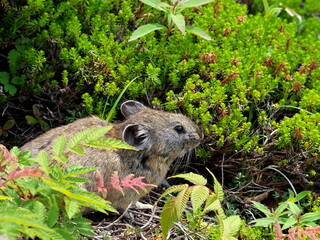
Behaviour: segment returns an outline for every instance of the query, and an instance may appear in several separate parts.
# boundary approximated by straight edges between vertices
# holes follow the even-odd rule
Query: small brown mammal
[[[86,148],[85,156],[81,156],[76,154],[70,154],[68,165],[75,164],[80,164],[84,166],[95,166],[102,176],[104,180],[105,186],[110,186],[110,178],[113,172],[117,170],[120,179],[130,174],[134,174],[136,177],[143,176],[145,182],[150,184],[159,185],[165,177],[172,162],[177,158],[182,156],[190,150],[196,147],[200,142],[202,138],[202,133],[197,125],[183,115],[179,114],[164,112],[151,109],[136,101],[126,101],[121,106],[121,112],[126,118],[124,122],[112,124],[93,116],[80,119],[70,124],[53,129],[45,133],[24,145],[21,149],[24,151],[28,150],[35,154],[42,150],[50,154],[52,144],[56,138],[65,133],[68,138],[78,132],[85,129],[110,125],[114,127],[107,133],[106,137],[116,138],[124,141],[140,150],[138,151],[121,149],[115,150],[108,150],[92,148]],[[113,189],[109,189],[107,195],[107,200],[111,201],[113,206],[119,210],[123,210],[127,208],[131,202],[136,202],[146,193],[141,190],[139,195],[134,191],[130,189],[124,189],[124,196],[120,191]],[[95,182],[95,173],[91,172],[86,175],[91,181],[84,187],[90,191],[96,190]],[[150,187],[146,190],[150,191],[153,187]]]

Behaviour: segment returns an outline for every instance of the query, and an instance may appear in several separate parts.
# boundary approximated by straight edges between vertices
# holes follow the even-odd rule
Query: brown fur
[[[140,150],[138,151],[119,149],[114,151],[94,148],[86,148],[86,154],[83,156],[71,153],[69,158],[68,165],[75,164],[80,164],[84,166],[95,166],[99,171],[103,177],[106,186],[110,186],[110,176],[116,170],[121,178],[133,173],[136,177],[143,176],[146,183],[158,185],[163,181],[173,160],[183,155],[198,145],[202,138],[202,134],[197,125],[181,114],[169,113],[150,109],[135,101],[128,101],[121,105],[121,110],[126,120],[120,123],[111,124],[94,116],[83,118],[67,125],[50,130],[37,138],[29,142],[22,147],[22,151],[29,150],[36,155],[41,149],[50,154],[52,145],[55,139],[65,132],[67,138],[84,129],[111,125],[113,128],[107,133],[107,137],[110,137],[125,141]],[[118,190],[110,189],[107,194],[107,200],[111,201],[113,206],[119,210],[124,210],[131,202],[135,202],[146,193],[141,190],[139,195],[134,191],[130,189],[125,189],[124,196]],[[95,182],[95,173],[91,172],[84,175],[92,181],[84,187],[90,191],[96,190]],[[183,131],[178,126],[183,126]],[[148,187],[149,192],[153,187]]]

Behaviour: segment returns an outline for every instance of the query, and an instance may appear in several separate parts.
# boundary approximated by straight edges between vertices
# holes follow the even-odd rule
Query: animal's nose
[[[201,141],[203,138],[203,134],[200,130],[200,132],[195,132],[189,133],[189,138],[192,140],[197,140]]]

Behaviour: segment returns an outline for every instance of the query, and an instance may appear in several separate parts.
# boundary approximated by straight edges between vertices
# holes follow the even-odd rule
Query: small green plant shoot
[[[181,0],[170,0],[170,4],[163,2],[159,0],[139,0],[142,2],[156,9],[165,13],[167,21],[167,26],[157,23],[148,24],[141,26],[133,32],[129,40],[132,41],[141,37],[147,34],[156,30],[160,30],[165,29],[167,30],[167,38],[171,34],[175,26],[183,35],[186,35],[186,31],[196,35],[208,40],[211,40],[211,37],[203,30],[201,28],[189,25],[186,25],[184,17],[181,13],[184,9],[196,7],[212,2],[214,0],[189,0],[185,1]]]
[[[317,239],[319,238],[311,238],[310,235],[319,236],[320,232],[320,228],[316,223],[320,218],[320,212],[312,212],[304,214],[302,209],[299,203],[299,201],[307,196],[311,191],[305,191],[301,192],[295,196],[293,192],[289,189],[289,197],[286,201],[281,203],[278,208],[274,211],[270,211],[266,206],[256,201],[252,201],[254,207],[264,213],[266,217],[257,219],[251,222],[255,223],[255,226],[267,227],[271,225],[273,226],[277,239],[282,239],[284,236],[282,230],[288,229],[289,234],[287,236],[291,236],[298,235],[306,237],[310,237],[310,239]],[[302,239],[300,238],[288,238],[291,239]]]
[[[222,187],[210,170],[208,170],[214,179],[214,193],[207,186],[206,188],[207,181],[203,176],[194,173],[180,174],[169,178],[182,178],[190,182],[195,185],[189,186],[188,184],[176,185],[169,188],[163,193],[159,199],[163,198],[165,196],[175,192],[179,192],[177,196],[169,198],[166,202],[161,213],[161,218],[160,222],[165,239],[168,235],[169,231],[173,226],[174,222],[179,221],[183,218],[183,213],[186,208],[187,203],[189,199],[191,200],[193,215],[200,211],[202,215],[212,211],[214,211],[218,220],[218,227],[220,234],[220,239],[227,240],[225,239],[236,240],[235,236],[237,235],[241,224],[240,216],[235,215],[227,217],[224,212],[221,202],[223,201],[224,195]],[[210,228],[210,223],[206,225]]]

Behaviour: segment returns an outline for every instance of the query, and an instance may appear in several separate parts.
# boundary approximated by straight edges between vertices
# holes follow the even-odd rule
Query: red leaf
[[[21,169],[17,171],[12,171],[14,172],[9,173],[7,180],[8,178],[8,180],[20,177],[48,177],[47,174],[43,171],[39,169],[32,169],[31,167],[28,167]]]
[[[11,170],[15,170],[17,168],[18,160],[18,159],[16,155],[9,152],[5,146],[1,145],[0,146],[0,166],[1,166],[0,170],[3,171],[5,170],[8,162]]]
[[[121,191],[124,195],[123,190],[121,186],[120,181],[118,174],[117,170],[116,172],[115,170],[111,177],[111,183],[112,187],[113,187],[120,191]]]

